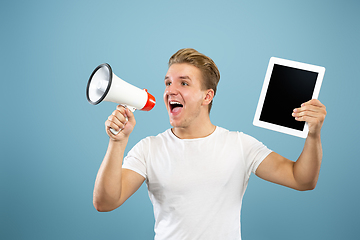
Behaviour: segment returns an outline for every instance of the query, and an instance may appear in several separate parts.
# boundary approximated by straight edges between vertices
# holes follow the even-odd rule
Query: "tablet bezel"
[[[309,124],[305,123],[304,127],[301,131],[299,130],[267,122],[260,120],[260,116],[263,108],[264,102],[267,92],[271,77],[273,71],[274,65],[279,65],[309,71],[318,73],[315,85],[312,96],[312,99],[316,99],[318,98],[321,86],[325,71],[324,67],[303,63],[285,59],[275,57],[271,57],[268,66],[265,77],[260,96],[254,118],[253,125],[267,129],[287,134],[303,138],[306,138],[308,134],[308,125]]]

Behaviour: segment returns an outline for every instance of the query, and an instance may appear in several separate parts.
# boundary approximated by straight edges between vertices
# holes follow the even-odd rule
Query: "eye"
[[[181,85],[183,86],[187,86],[190,85],[186,82],[181,82]]]
[[[170,81],[166,81],[165,84],[165,86],[170,86],[171,84],[171,82]]]

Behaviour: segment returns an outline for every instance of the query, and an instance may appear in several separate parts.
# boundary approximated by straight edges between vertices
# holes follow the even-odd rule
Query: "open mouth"
[[[181,109],[183,106],[180,102],[174,101],[170,101],[169,104],[171,113],[172,112],[177,111]]]

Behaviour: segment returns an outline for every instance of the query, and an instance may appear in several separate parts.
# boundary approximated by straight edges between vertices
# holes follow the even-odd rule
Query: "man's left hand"
[[[316,99],[313,99],[309,101],[302,104],[300,108],[295,108],[293,111],[292,116],[295,117],[295,120],[300,121],[304,121],[308,123],[309,133],[309,135],[318,136],[320,136],[320,132],[326,115],[327,114],[326,109],[326,108],[320,101]]]

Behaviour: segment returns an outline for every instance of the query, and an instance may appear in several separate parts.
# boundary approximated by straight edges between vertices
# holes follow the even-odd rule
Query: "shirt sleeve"
[[[141,175],[145,178],[147,178],[146,163],[145,155],[147,145],[146,143],[146,139],[144,139],[139,142],[129,151],[127,155],[124,159],[122,167],[126,169],[129,169]]]
[[[264,144],[256,139],[255,138],[243,133],[241,133],[241,137],[242,139],[244,156],[247,168],[247,171],[250,176],[251,172],[255,174],[256,170],[260,164],[272,151],[273,150],[268,149]]]

